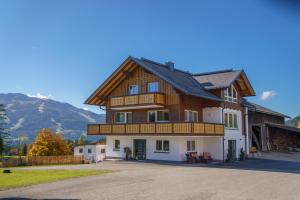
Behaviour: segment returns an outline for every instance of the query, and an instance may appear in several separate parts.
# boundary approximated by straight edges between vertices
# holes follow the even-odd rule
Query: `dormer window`
[[[237,92],[233,85],[230,86],[230,87],[224,90],[224,100],[230,102],[237,103]]]
[[[147,89],[148,93],[159,92],[159,83],[157,82],[151,82],[149,83],[148,84]]]
[[[128,94],[130,95],[134,95],[139,93],[139,86],[137,85],[130,85],[128,89]]]

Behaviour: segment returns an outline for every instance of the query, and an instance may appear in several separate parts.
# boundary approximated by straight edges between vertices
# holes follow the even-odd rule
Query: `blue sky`
[[[279,0],[273,1],[260,1],[256,0],[242,1],[160,1],[156,0],[100,1],[18,1],[11,0],[0,2],[0,93],[18,92],[34,95],[39,93],[46,96],[50,95],[53,99],[69,103],[82,108],[86,107],[99,112],[97,108],[83,105],[84,101],[127,56],[144,57],[161,62],[170,60],[175,62],[176,67],[193,72],[202,72],[232,68],[245,70],[258,96],[249,99],[255,102],[289,115],[293,117],[300,114],[299,100],[300,96],[299,88],[300,60],[300,17],[297,13],[299,5],[281,4]],[[260,98],[264,91],[264,98]]]

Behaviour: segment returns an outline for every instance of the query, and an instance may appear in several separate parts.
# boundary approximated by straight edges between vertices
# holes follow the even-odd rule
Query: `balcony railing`
[[[142,94],[126,96],[117,97],[113,97],[110,99],[110,103],[111,107],[129,106],[140,105],[164,105],[165,103],[165,95],[161,93],[151,93],[147,94]]]
[[[146,134],[153,135],[185,135],[189,136],[198,135],[205,135],[224,136],[224,124],[199,123],[195,123],[183,122],[181,123],[152,123],[130,124],[92,124],[88,125],[88,135],[148,135]]]

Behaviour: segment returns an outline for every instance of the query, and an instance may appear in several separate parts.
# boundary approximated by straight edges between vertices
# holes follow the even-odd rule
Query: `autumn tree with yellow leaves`
[[[67,143],[60,134],[56,134],[51,132],[51,130],[43,128],[38,134],[36,138],[29,151],[29,155],[32,156],[53,156],[66,155],[70,155],[71,151],[68,144]]]

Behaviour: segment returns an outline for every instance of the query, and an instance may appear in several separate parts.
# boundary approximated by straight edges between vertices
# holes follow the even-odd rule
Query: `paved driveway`
[[[33,186],[0,192],[0,197],[14,199],[18,198],[35,199],[84,199],[115,200],[120,199],[125,200],[130,199],[156,200],[154,199],[191,200],[193,199],[198,200],[206,199],[213,200],[256,200],[261,199],[265,200],[270,199],[275,200],[279,199],[286,200],[299,200],[300,196],[300,162],[295,162],[275,161],[261,160],[251,160],[243,163],[227,164],[199,165],[185,165],[173,163],[165,163],[161,164],[151,163],[127,162],[121,161],[117,162],[109,161],[102,163],[90,165],[65,166],[55,167],[45,167],[49,169],[60,169],[64,168],[81,169],[111,169],[116,171],[114,173],[97,176],[79,178],[51,183]]]

